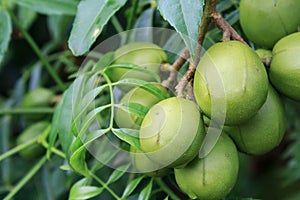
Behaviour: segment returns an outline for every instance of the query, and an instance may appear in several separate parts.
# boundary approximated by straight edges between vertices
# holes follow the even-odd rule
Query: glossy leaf
[[[63,1],[59,0],[19,0],[15,1],[18,5],[26,7],[35,11],[42,14],[51,15],[62,15],[60,14],[67,15],[75,15],[77,8],[77,6],[78,2],[73,0],[67,0]]]
[[[124,176],[124,174],[129,167],[128,163],[127,165],[123,165],[119,167],[117,168],[119,169],[114,170],[109,177],[107,181],[107,184],[110,184],[116,182],[123,174]]]
[[[129,182],[123,192],[122,197],[125,198],[129,196],[135,189],[141,181],[142,179],[143,181],[144,176],[140,176],[140,177],[134,179]]]
[[[49,145],[47,154],[49,158],[51,150],[50,150],[53,146],[56,140],[58,134],[60,142],[60,143],[64,152],[68,159],[70,155],[70,148],[74,137],[71,131],[72,114],[73,104],[72,98],[73,90],[73,84],[72,84],[69,89],[67,89],[63,95],[62,99],[55,109],[54,114],[52,121],[51,132],[50,130],[49,137]]]
[[[85,176],[89,176],[88,167],[85,160],[86,151],[86,147],[84,146],[82,146],[76,150],[71,157],[69,163],[70,161],[70,165],[74,171],[81,174]]]
[[[69,200],[79,200],[88,199],[96,196],[102,193],[103,189],[102,187],[98,188],[100,187],[90,186],[86,185],[87,180],[85,178],[78,181],[78,182],[73,185],[70,191],[69,198]]]
[[[111,0],[86,0],[79,3],[78,9],[73,26],[69,40],[69,47],[74,55],[78,56],[86,53],[99,35],[102,32],[103,28],[111,17],[116,12],[125,4],[127,0],[117,0],[119,1]]]
[[[134,115],[139,117],[144,118],[144,117],[149,110],[151,108],[142,105],[142,104],[130,102],[122,104],[121,104],[116,107],[118,107],[127,112]]]
[[[143,88],[145,90],[150,93],[154,95],[158,98],[162,100],[167,98],[170,97],[166,94],[162,93],[160,89],[155,86],[151,83],[138,79],[133,79],[129,78],[127,79],[123,79],[117,82],[117,84],[125,84],[134,86]]]
[[[70,24],[71,19],[73,19],[69,16],[59,15],[51,15],[47,17],[47,23],[49,31],[53,40],[59,42],[65,39],[67,32],[66,34],[66,29]]]
[[[19,6],[18,9],[18,19],[19,21],[25,29],[28,29],[30,27],[37,17],[37,12],[35,12],[35,11],[28,8],[27,7]]]
[[[11,38],[12,28],[12,23],[9,15],[8,12],[0,7],[0,44],[0,64],[2,60],[4,56],[4,55],[6,52]]]
[[[152,178],[151,180],[147,186],[142,190],[138,198],[138,200],[148,200],[150,197],[152,189]]]
[[[100,71],[104,69],[106,69],[104,68],[112,64],[114,59],[114,52],[109,52],[105,54],[95,65],[95,69],[96,71]]]
[[[124,141],[131,145],[139,149],[142,147],[140,147],[139,136],[139,130],[131,129],[127,129],[123,128],[121,129],[112,129],[112,130],[115,135],[116,136],[123,141]]]
[[[154,7],[149,7],[151,8],[146,9],[138,19],[137,19],[135,24],[134,27],[137,30],[133,30],[131,37],[131,41],[138,42],[153,42],[153,18],[155,10]],[[140,29],[141,28],[143,29]]]
[[[184,1],[178,0],[157,0],[158,9],[165,20],[167,20],[175,29],[180,34],[191,53],[194,57],[196,50],[196,44],[198,32],[198,28],[200,24],[203,11],[204,0],[188,0]]]

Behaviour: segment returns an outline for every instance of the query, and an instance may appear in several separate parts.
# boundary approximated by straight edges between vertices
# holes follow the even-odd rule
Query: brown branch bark
[[[201,22],[199,26],[197,38],[196,56],[195,61],[190,61],[189,69],[188,70],[180,81],[175,88],[178,97],[183,97],[184,95],[184,90],[189,82],[192,80],[197,66],[200,60],[201,51],[202,49],[202,45],[204,41],[206,33],[207,33],[208,27],[211,22],[211,17],[212,13],[216,12],[216,8],[217,0],[208,0],[205,6]]]
[[[197,66],[200,61],[200,57],[203,43],[208,29],[209,24],[212,22],[216,25],[215,26],[223,32],[223,36],[222,40],[224,41],[228,41],[231,39],[239,41],[247,45],[248,45],[244,40],[226,20],[218,13],[216,11],[217,0],[208,0],[204,10],[202,19],[198,30],[197,43],[196,54],[196,58],[194,62],[192,61],[191,60],[189,68],[188,70],[180,81],[175,88],[178,97],[183,97],[184,95],[184,91],[189,82],[193,81],[194,74]],[[187,96],[188,99],[191,93],[190,88],[189,87],[188,98]]]
[[[241,42],[247,45],[248,45],[244,40],[235,30],[221,15],[222,14],[216,13],[212,13],[211,16],[216,27],[218,27],[223,33],[223,39],[228,40],[233,39]]]
[[[170,74],[168,78],[168,79],[163,81],[162,84],[164,87],[168,88],[172,87],[177,84],[177,76],[178,72],[185,62],[190,58],[190,54],[187,48],[183,52],[177,59],[170,67]]]

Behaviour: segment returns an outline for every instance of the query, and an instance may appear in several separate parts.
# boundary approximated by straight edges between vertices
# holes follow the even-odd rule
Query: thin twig
[[[189,68],[180,81],[175,88],[177,95],[177,97],[184,97],[184,90],[186,87],[189,81],[191,81],[193,78],[196,68],[193,63],[194,62],[190,62]]]
[[[180,69],[190,56],[190,54],[188,50],[186,48],[183,52],[177,59],[170,67],[170,74],[167,80],[164,80],[162,83],[163,86],[168,88],[172,87],[177,84],[177,76],[178,72]]]
[[[211,21],[211,17],[212,13],[216,12],[216,8],[217,0],[209,0],[205,6],[201,22],[199,26],[197,39],[196,58],[195,62],[190,62],[189,68],[175,88],[178,97],[183,97],[184,95],[184,90],[189,82],[192,80],[197,66],[200,60],[200,58],[202,47],[203,42],[208,29],[208,27]]]
[[[218,27],[225,35],[225,40],[232,39],[239,41],[247,45],[248,45],[244,40],[235,30],[221,15],[222,14],[216,13],[212,13],[211,16],[216,27]],[[224,40],[224,35],[223,38]]]
[[[196,57],[195,66],[197,66],[200,60],[200,56],[203,42],[205,38],[205,36],[207,32],[208,27],[211,21],[211,14],[215,12],[216,12],[216,8],[217,0],[209,0],[205,6],[202,19],[200,24],[198,32],[197,41]]]

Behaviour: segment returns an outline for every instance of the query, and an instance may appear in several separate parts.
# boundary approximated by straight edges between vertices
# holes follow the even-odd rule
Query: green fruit
[[[281,38],[289,34],[297,31],[297,28],[300,24],[300,0],[280,0],[276,1],[272,0],[240,0],[240,22],[243,30],[247,37],[257,45],[263,47],[268,48],[272,48],[275,43]]]
[[[141,147],[148,157],[150,159],[164,167],[182,167],[192,160],[198,153],[204,137],[204,131],[203,122],[199,111],[194,103],[188,100],[181,98],[173,97],[159,102],[152,107],[146,115],[142,123],[140,131],[140,141]]]
[[[237,150],[234,144],[230,138],[226,134],[222,133],[218,140],[216,144],[208,155],[202,159],[198,157],[193,160],[193,161],[184,168],[174,170],[176,181],[182,191],[186,193],[191,199],[212,200],[218,200],[226,196],[231,190],[234,186],[236,182],[238,174],[239,165],[238,154]]]
[[[264,49],[259,49],[255,50],[255,51],[260,58],[261,59],[271,58],[272,56],[272,51]]]
[[[130,104],[137,108],[137,113],[129,112],[125,109],[119,108],[116,109],[115,118],[115,120],[117,124],[120,128],[128,128],[137,129],[139,128],[141,124],[143,119],[143,115],[142,114],[146,112],[155,104],[164,99],[169,97],[170,96],[167,90],[159,84],[158,83],[154,83],[152,84],[160,90],[160,96],[162,97],[159,97],[146,90],[141,87],[137,88],[135,88],[130,91],[121,99],[120,104],[126,104],[130,105]],[[143,113],[140,115],[138,115],[138,111],[139,112]]]
[[[138,149],[132,146],[131,146],[130,150],[131,154],[130,153],[132,163],[134,167],[137,171],[145,174],[152,177],[161,177],[166,175],[170,173],[170,168],[166,168],[161,166],[157,163],[156,163],[149,159],[145,153]]]
[[[54,95],[52,91],[48,89],[44,88],[37,88],[33,90],[32,90],[25,95],[21,104],[21,107],[24,108],[33,108],[44,107],[48,107],[50,102],[51,97]],[[27,120],[32,121],[37,121],[42,119],[47,115],[41,114],[30,114],[25,116]]]
[[[160,68],[160,64],[167,61],[167,56],[165,52],[160,47],[156,45],[151,43],[138,42],[136,43],[131,43],[123,46],[115,51],[115,59],[113,64],[134,64],[140,67],[148,70],[157,74],[159,73]],[[128,78],[137,78],[146,81],[155,81],[154,77],[147,73],[140,72],[136,70],[133,70],[121,68],[113,68],[108,71],[108,73],[112,81],[115,82],[121,79]]]
[[[29,142],[29,141],[38,137],[41,136],[41,135],[50,124],[49,122],[45,121],[41,121],[31,125],[22,132],[18,137],[16,141],[17,145],[20,145]],[[36,142],[35,143],[24,149],[19,152],[21,156],[22,156],[27,159],[33,159],[38,157],[42,155],[45,151],[45,150],[41,145]]]
[[[232,137],[236,144],[239,150],[245,153],[256,155],[261,155],[270,151],[274,148],[279,145],[283,138],[285,130],[285,114],[283,104],[280,98],[274,89],[270,85],[267,99],[265,103],[255,116],[253,117],[245,123],[234,127],[226,127],[225,130]]]
[[[219,123],[224,123],[230,125],[238,124],[243,122],[254,116],[264,103],[267,97],[268,87],[268,80],[266,71],[260,59],[252,49],[238,41],[229,41],[227,42],[217,43],[208,50],[202,58],[197,68],[194,79],[194,92],[196,100],[205,115],[209,116],[210,118]]]
[[[288,97],[292,99],[300,101],[300,32],[289,35],[283,38],[274,46],[273,51],[273,58],[271,64],[269,75],[271,81],[275,88]]]

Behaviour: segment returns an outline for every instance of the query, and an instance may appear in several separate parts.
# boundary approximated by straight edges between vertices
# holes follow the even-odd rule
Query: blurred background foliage
[[[66,8],[57,1],[53,1],[54,8],[50,7],[44,10],[39,5],[40,1],[10,1],[0,0],[2,7],[6,8],[12,20],[11,36],[7,50],[0,64],[0,200],[12,193],[16,192],[14,199],[67,199],[74,183],[83,177],[65,168],[66,160],[61,156],[53,155],[49,161],[44,157],[32,159],[23,158],[17,153],[8,156],[4,153],[17,147],[16,139],[24,129],[31,124],[25,117],[32,111],[21,110],[20,105],[25,94],[34,89],[40,87],[49,88],[58,96],[62,94],[62,88],[53,80],[53,76],[37,52],[42,52],[50,63],[52,70],[63,82],[63,86],[68,86],[73,80],[67,78],[78,70],[85,56],[74,56],[68,47],[68,41],[79,0],[70,1],[73,6]],[[283,97],[287,116],[287,128],[284,140],[278,148],[263,156],[251,156],[240,154],[240,171],[237,184],[227,199],[286,199],[293,200],[300,199],[300,104]],[[126,2],[124,6],[116,12],[104,27],[94,45],[128,28],[153,26],[173,29],[161,16],[156,7],[155,0],[139,0],[136,8],[133,0]],[[175,184],[173,174],[154,181],[150,178],[124,173],[118,175],[114,174],[116,179],[93,199],[115,199],[114,194],[121,196],[125,189],[129,184],[128,180],[136,180],[132,177],[142,177],[136,184],[129,199],[137,199],[142,190],[147,197],[147,190],[152,189],[150,199],[164,199],[168,190],[172,190],[182,199],[188,198],[179,191]],[[217,9],[225,18],[244,38],[239,22],[238,0],[223,0],[218,3]],[[218,29],[211,25],[205,39],[204,48],[208,48],[215,43],[221,40],[222,35]],[[104,166],[96,173],[101,180],[108,180],[115,170]],[[48,116],[46,120],[50,120],[53,112],[53,105],[43,110]],[[0,32],[4,31],[5,21],[0,21]],[[134,20],[132,20],[131,10],[135,10]],[[170,58],[171,63],[176,58]],[[33,7],[31,2],[35,3]]]

